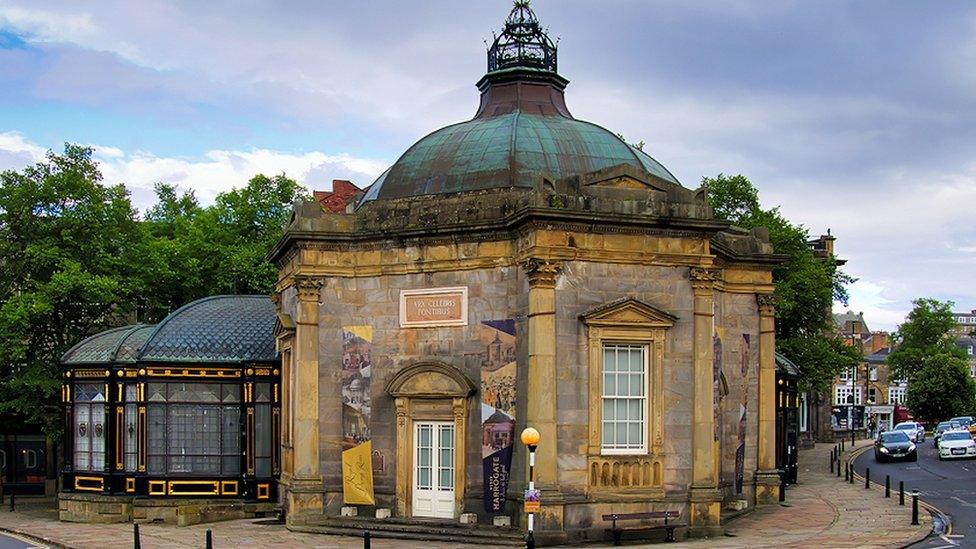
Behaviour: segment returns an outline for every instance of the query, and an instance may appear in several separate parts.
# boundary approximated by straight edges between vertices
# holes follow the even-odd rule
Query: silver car
[[[911,441],[916,443],[925,441],[925,433],[924,428],[920,423],[912,421],[907,422],[903,422],[896,425],[893,430],[905,432],[909,437]]]

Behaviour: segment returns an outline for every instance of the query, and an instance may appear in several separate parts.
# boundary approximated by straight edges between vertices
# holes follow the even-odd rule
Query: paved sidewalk
[[[691,541],[666,545],[670,547],[764,548],[769,547],[876,548],[901,547],[925,537],[931,529],[931,518],[923,511],[920,526],[910,526],[911,506],[900,507],[896,498],[885,500],[878,489],[863,489],[863,482],[848,485],[829,473],[827,458],[832,445],[820,444],[816,449],[800,452],[800,485],[789,487],[786,506],[775,505],[758,509],[728,524],[729,537]],[[215,548],[230,547],[237,549],[283,547],[361,548],[362,540],[354,538],[288,532],[283,526],[263,524],[268,521],[239,520],[187,527],[180,527],[150,524],[141,525],[142,546],[148,549],[203,547],[206,528],[213,529]],[[110,525],[88,525],[57,522],[56,507],[49,501],[45,503],[23,499],[14,514],[0,509],[0,528],[28,534],[44,539],[57,546],[85,549],[120,549],[132,547],[132,524]],[[373,539],[372,548],[443,549],[462,546],[454,543]],[[589,547],[611,547],[609,543]],[[861,440],[858,447],[870,443]]]

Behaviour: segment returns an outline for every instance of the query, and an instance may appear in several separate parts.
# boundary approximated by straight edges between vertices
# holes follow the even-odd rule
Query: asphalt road
[[[925,442],[918,445],[919,457],[917,462],[897,462],[879,463],[875,460],[873,450],[869,450],[856,459],[855,470],[863,476],[867,467],[871,469],[870,473],[872,481],[883,485],[886,475],[891,475],[892,497],[897,498],[898,481],[905,481],[906,507],[911,505],[911,490],[919,489],[921,499],[935,506],[950,517],[952,525],[951,538],[931,536],[920,547],[930,548],[958,546],[963,547],[976,547],[976,460],[962,459],[940,461],[931,437],[927,437]]]
[[[37,545],[31,544],[16,538],[8,536],[9,535],[0,534],[0,549],[21,549],[38,547]]]

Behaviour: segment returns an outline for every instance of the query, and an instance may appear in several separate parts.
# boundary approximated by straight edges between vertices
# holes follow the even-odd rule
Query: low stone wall
[[[130,496],[116,496],[69,493],[60,493],[59,498],[59,520],[67,522],[98,523],[151,522],[160,522],[182,526],[213,522],[271,515],[275,512],[275,504],[268,502],[245,502],[241,500],[226,500],[175,498],[138,498]]]

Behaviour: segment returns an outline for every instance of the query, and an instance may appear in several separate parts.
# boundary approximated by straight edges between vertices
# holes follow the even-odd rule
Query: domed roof
[[[144,345],[138,359],[142,362],[269,362],[277,360],[273,331],[276,318],[275,306],[268,296],[250,295],[227,295],[208,297],[188,304],[170,314],[157,326]]]
[[[482,94],[480,108],[473,119],[437,130],[414,144],[368,189],[360,204],[373,200],[511,187],[536,188],[543,179],[556,180],[622,165],[629,165],[666,184],[680,185],[677,179],[652,157],[629,145],[611,131],[592,123],[575,119],[566,107],[563,93],[568,81],[556,73],[556,46],[541,28],[526,0],[519,0],[506,22],[504,31],[494,41],[488,53],[488,74],[477,84]]]
[[[89,337],[76,344],[63,355],[61,361],[65,365],[130,363],[135,361],[137,353],[155,327],[154,325],[137,324],[107,330]]]

